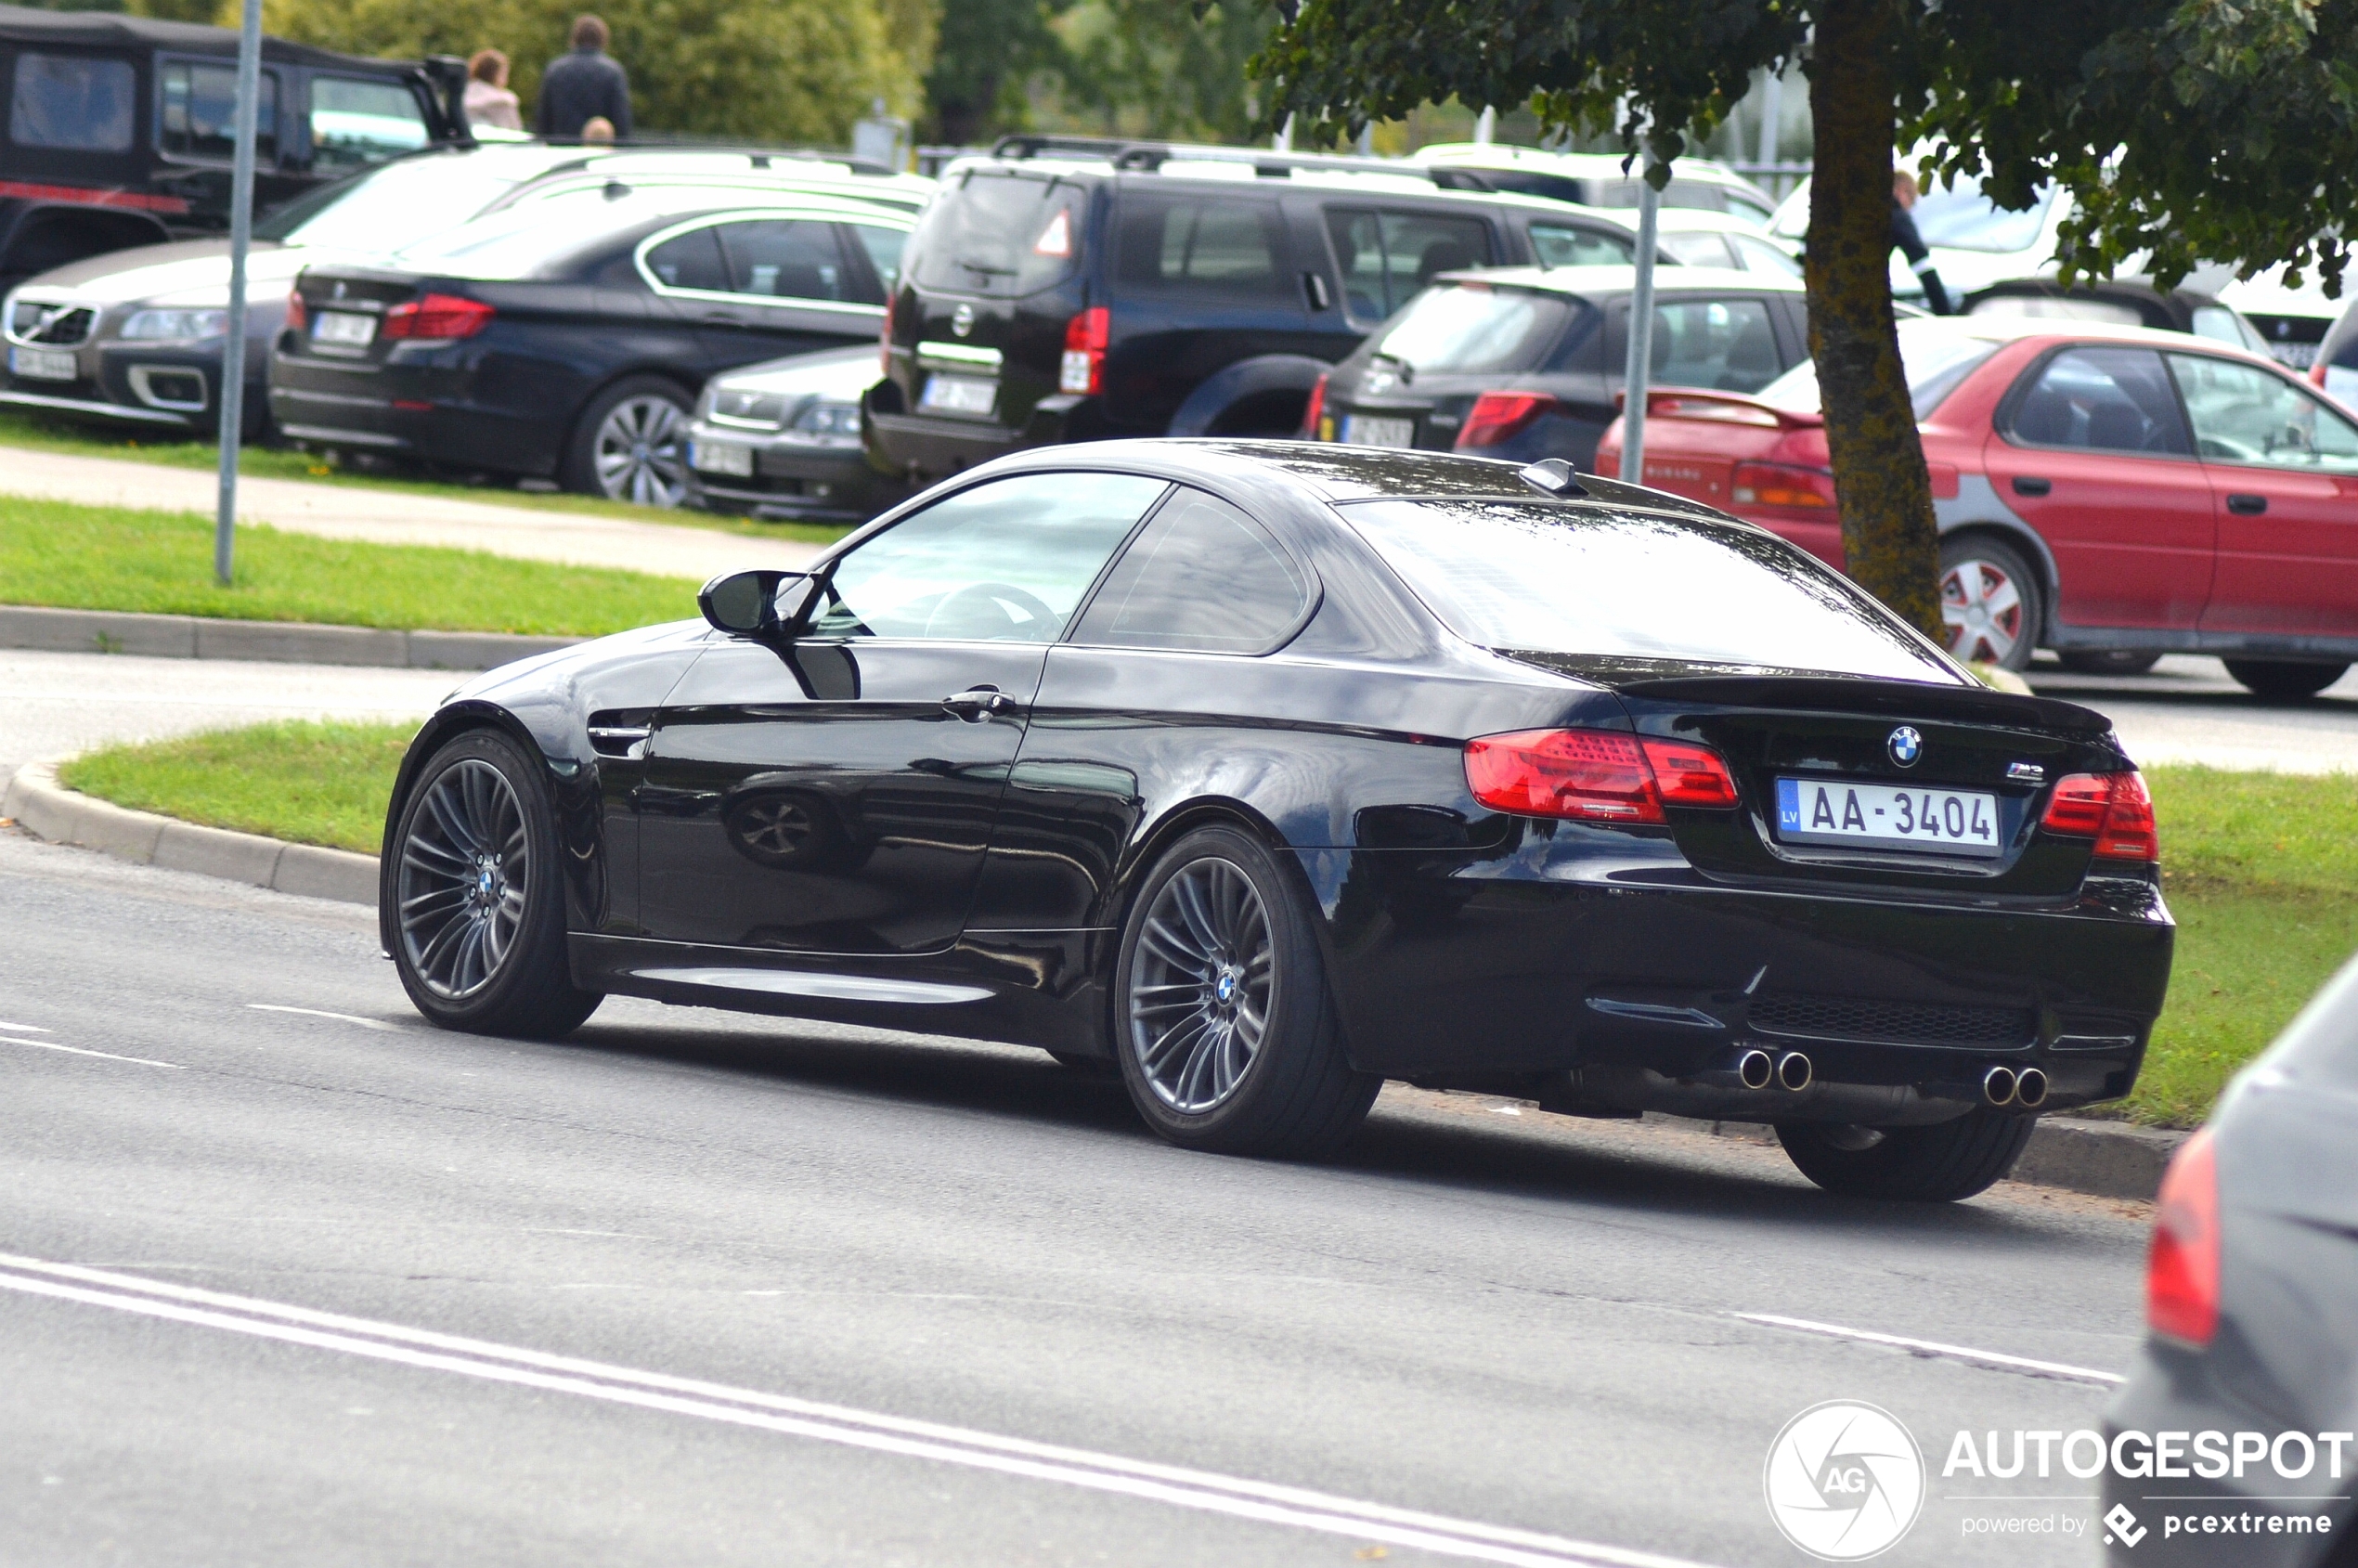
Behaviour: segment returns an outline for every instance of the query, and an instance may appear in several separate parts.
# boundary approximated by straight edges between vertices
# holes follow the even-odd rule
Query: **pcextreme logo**
[[[1926,1470],[1921,1451],[1908,1430],[1889,1413],[1868,1403],[1836,1400],[1812,1406],[1786,1423],[1771,1444],[1764,1471],[1764,1493],[1771,1519],[1793,1546],[1824,1562],[1849,1562],[1874,1557],[1900,1540],[1915,1523],[1924,1499]]]

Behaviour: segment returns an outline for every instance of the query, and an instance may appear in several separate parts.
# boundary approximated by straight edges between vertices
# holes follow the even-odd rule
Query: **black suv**
[[[1111,436],[1292,434],[1319,377],[1440,272],[1484,266],[1629,263],[1635,253],[1632,219],[1546,200],[1477,190],[1467,172],[1405,162],[1049,137],[1008,137],[988,155],[953,162],[919,225],[886,322],[886,374],[862,404],[870,460],[890,473],[927,482],[1016,448]]]

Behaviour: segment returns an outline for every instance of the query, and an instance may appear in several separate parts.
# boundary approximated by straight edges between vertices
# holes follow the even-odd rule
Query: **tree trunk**
[[[1808,76],[1816,141],[1805,269],[1811,349],[1817,367],[1840,515],[1846,570],[1856,582],[1945,646],[1939,608],[1937,538],[1927,470],[1898,349],[1888,273],[1895,115],[1891,50],[1897,12],[1890,0],[1828,0],[1815,7],[1815,44]]]

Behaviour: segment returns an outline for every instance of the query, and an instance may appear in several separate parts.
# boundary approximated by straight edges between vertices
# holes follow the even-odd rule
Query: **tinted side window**
[[[1289,295],[1283,283],[1284,234],[1276,204],[1221,196],[1179,199],[1133,192],[1124,194],[1120,207],[1117,280],[1123,292],[1259,300]]]
[[[131,148],[134,139],[136,73],[132,65],[121,60],[28,52],[18,55],[14,73],[9,138],[19,147],[122,153]]]
[[[1405,212],[1335,210],[1326,214],[1329,236],[1342,277],[1348,315],[1364,322],[1389,317],[1439,272],[1485,266],[1493,259],[1488,224],[1478,218]]]
[[[2172,354],[2170,357],[2194,424],[2199,454],[2208,460],[2337,473],[2358,473],[2358,428],[2287,378],[2259,368],[2197,355]]]
[[[2019,441],[2037,445],[2134,453],[2188,455],[2192,449],[2158,354],[2144,349],[2080,348],[2060,354],[2047,363],[2011,415],[2011,434]]]
[[[849,273],[831,223],[810,220],[764,219],[728,223],[718,227],[728,266],[727,292],[763,297],[842,302],[851,299]]]
[[[1311,601],[1310,584],[1304,573],[1259,525],[1225,501],[1192,489],[1182,489],[1160,511],[1123,555],[1076,630],[1074,641],[1088,644],[1250,654],[1265,651],[1295,625]]]
[[[162,104],[158,145],[168,154],[227,161],[235,156],[236,71],[231,67],[168,61],[160,68]],[[257,108],[257,160],[275,161],[277,149],[278,82],[274,72],[263,71]]]
[[[646,254],[646,266],[661,283],[669,288],[727,292],[729,286],[728,271],[715,229],[706,227],[680,234],[652,248]]]
[[[422,110],[415,95],[404,84],[318,75],[312,82],[311,135],[315,173],[364,167],[425,146],[430,139]]]
[[[1017,475],[963,490],[911,515],[852,550],[831,569],[810,632],[813,637],[1050,642],[1061,635],[1081,598],[1137,521],[1169,486],[1164,481],[1128,475],[1070,472]]]
[[[1634,261],[1635,240],[1588,229],[1535,222],[1528,231],[1536,264],[1544,268],[1598,265],[1629,265]]]
[[[1652,377],[1661,384],[1750,393],[1759,390],[1781,373],[1782,366],[1767,302],[1756,298],[1677,300],[1656,305],[1652,343]]]
[[[873,224],[854,224],[848,227],[865,252],[882,288],[883,298],[871,302],[882,304],[894,293],[900,281],[903,253],[908,238],[906,231]]]

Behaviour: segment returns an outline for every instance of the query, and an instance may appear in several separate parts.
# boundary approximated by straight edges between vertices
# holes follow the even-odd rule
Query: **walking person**
[[[464,92],[463,110],[470,124],[523,131],[518,96],[508,88],[510,60],[499,49],[486,48],[476,51],[469,60],[469,79]]]
[[[1890,245],[1900,251],[1923,286],[1927,307],[1936,315],[1947,316],[1953,312],[1953,304],[1937,270],[1933,259],[1915,225],[1911,211],[1919,199],[1919,186],[1914,176],[1904,168],[1895,168],[1893,179],[1893,201]]]
[[[578,140],[590,121],[602,118],[609,123],[616,139],[628,140],[632,133],[628,84],[623,67],[604,53],[610,37],[606,24],[596,15],[582,15],[571,27],[572,52],[551,62],[543,72],[536,107],[536,128],[540,135],[553,140]]]

